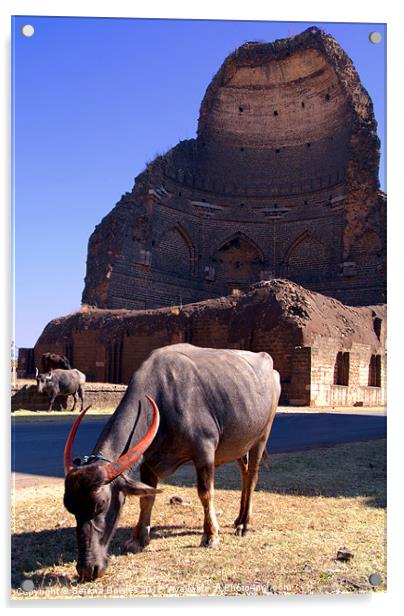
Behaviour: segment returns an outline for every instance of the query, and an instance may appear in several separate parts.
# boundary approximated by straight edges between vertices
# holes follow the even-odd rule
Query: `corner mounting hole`
[[[21,27],[21,31],[22,35],[29,38],[30,37],[32,37],[35,31],[33,26],[30,24],[26,24]]]
[[[371,43],[376,44],[377,44],[381,43],[382,39],[382,35],[380,32],[376,31],[369,33],[369,39]]]

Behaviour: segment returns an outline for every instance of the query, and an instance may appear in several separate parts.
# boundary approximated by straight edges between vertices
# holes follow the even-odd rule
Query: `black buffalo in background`
[[[49,352],[42,354],[41,361],[42,365],[43,373],[47,373],[54,369],[62,369],[69,370],[72,368],[70,363],[67,357],[63,355],[58,354]]]

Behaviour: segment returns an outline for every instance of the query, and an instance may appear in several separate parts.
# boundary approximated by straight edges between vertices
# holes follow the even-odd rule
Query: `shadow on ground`
[[[57,528],[50,530],[45,530],[38,532],[30,532],[14,534],[11,541],[12,553],[12,588],[20,588],[23,581],[27,577],[25,573],[39,568],[47,568],[59,565],[64,565],[76,561],[77,555],[77,548],[75,528]],[[183,536],[201,535],[202,530],[199,526],[194,529],[181,525],[162,525],[151,527],[151,539],[162,537],[166,539]],[[77,578],[50,573],[33,575],[29,572],[29,578],[34,584],[36,588],[65,585],[69,586],[77,582]],[[118,528],[108,550],[109,556],[118,556],[122,554],[124,545],[131,535],[131,528]]]
[[[55,528],[55,529],[14,534],[11,539],[12,557],[12,588],[19,588],[26,576],[23,572],[35,570],[39,567],[44,568],[68,563],[77,560],[77,548],[75,528]],[[52,586],[56,583],[70,585],[72,580],[66,577],[50,574],[44,576],[40,575],[28,576],[34,583],[36,588]],[[118,529],[109,550],[110,555],[121,555],[121,547],[130,536],[130,529]],[[18,562],[18,571],[14,564]]]
[[[375,507],[386,507],[386,440],[376,440],[364,443],[346,444],[328,448],[269,456],[269,469],[261,462],[257,490],[281,494],[287,494],[311,497],[319,496],[326,497],[364,497],[368,499],[368,504]],[[241,484],[239,469],[237,463],[222,466],[216,470],[215,488],[219,490],[240,490]],[[178,470],[175,475],[166,479],[163,485],[178,486],[196,486],[196,477],[193,465],[186,465]]]

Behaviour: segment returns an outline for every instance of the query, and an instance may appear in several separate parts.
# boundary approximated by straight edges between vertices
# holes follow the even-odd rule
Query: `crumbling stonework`
[[[201,104],[197,138],[183,141],[163,155],[158,157],[136,178],[134,186],[96,228],[89,241],[87,267],[83,303],[100,308],[144,309],[184,304],[229,294],[234,289],[244,291],[254,282],[282,276],[355,306],[385,302],[385,238],[386,200],[378,183],[379,145],[372,103],[351,61],[335,40],[316,28],[310,28],[300,35],[271,43],[245,43],[227,58],[209,86]]]
[[[386,306],[353,307],[344,305],[337,300],[308,290],[287,280],[276,279],[257,283],[247,292],[183,306],[142,311],[97,309],[83,309],[79,312],[50,321],[35,346],[35,360],[37,364],[43,352],[50,350],[68,355],[72,365],[86,373],[88,380],[128,383],[133,373],[155,348],[179,342],[188,342],[202,347],[233,348],[269,352],[273,358],[275,367],[281,374],[282,402],[288,404],[327,406],[338,405],[379,405],[385,403],[386,364],[385,358],[386,322]]]

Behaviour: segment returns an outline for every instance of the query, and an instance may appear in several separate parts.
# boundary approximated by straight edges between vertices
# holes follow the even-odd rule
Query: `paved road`
[[[338,443],[362,441],[386,437],[386,416],[362,413],[357,414],[319,413],[281,413],[276,416],[268,444],[269,451],[275,453],[296,451],[333,445]],[[15,421],[13,425],[12,446],[12,469],[16,475],[16,486],[31,485],[39,481],[27,481],[27,476],[44,476],[56,478],[63,478],[63,451],[66,438],[73,420],[72,416],[65,419],[60,418],[56,421]],[[80,456],[90,454],[97,437],[108,418],[94,418],[81,424],[75,440],[75,454]]]

